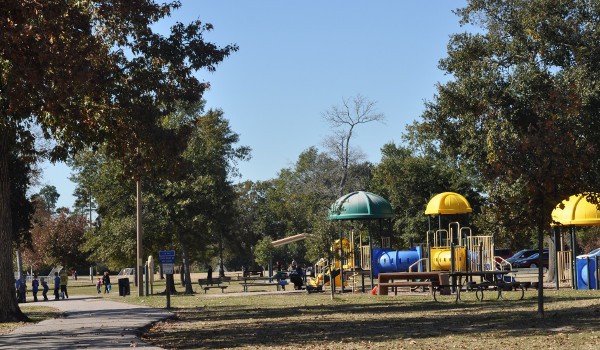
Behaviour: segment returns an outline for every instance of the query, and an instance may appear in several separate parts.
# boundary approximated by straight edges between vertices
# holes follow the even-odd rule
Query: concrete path
[[[169,317],[171,314],[163,310],[105,300],[101,297],[79,296],[71,296],[71,299],[36,303],[36,305],[53,307],[63,311],[67,317],[58,319],[46,320],[39,323],[19,328],[7,335],[0,336],[0,349],[119,349],[137,347],[148,349],[161,349],[144,343],[136,337],[137,330],[153,322]]]

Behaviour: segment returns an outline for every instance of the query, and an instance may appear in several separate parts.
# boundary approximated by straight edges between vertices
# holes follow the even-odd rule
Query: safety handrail
[[[495,263],[501,271],[503,268],[503,264],[507,264],[509,268],[510,271],[512,271],[512,265],[510,262],[503,258],[499,256],[494,256],[494,261]],[[497,260],[499,259],[500,261]]]
[[[408,271],[409,272],[413,272],[412,269],[413,267],[421,262],[426,261],[427,263],[428,259],[429,258],[422,258],[420,259],[414,263],[409,266]]]

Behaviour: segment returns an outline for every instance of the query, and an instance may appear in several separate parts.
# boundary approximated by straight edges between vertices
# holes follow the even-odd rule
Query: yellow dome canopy
[[[469,203],[466,198],[459,194],[452,192],[445,192],[436,195],[428,202],[425,213],[427,215],[435,215],[462,214],[471,213],[472,209]]]
[[[562,209],[558,206],[552,211],[552,220],[562,225],[569,226],[569,225],[576,226],[596,226],[600,225],[600,212],[595,204],[588,202],[586,195],[580,194],[578,195],[574,195],[563,201],[564,209]]]

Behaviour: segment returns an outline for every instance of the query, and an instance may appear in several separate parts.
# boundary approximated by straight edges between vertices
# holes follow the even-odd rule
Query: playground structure
[[[555,273],[556,288],[558,289],[560,282],[570,282],[573,289],[600,289],[599,279],[600,271],[599,260],[597,256],[585,256],[577,259],[577,245],[575,232],[577,227],[592,226],[600,226],[600,212],[595,204],[588,201],[585,194],[580,194],[571,196],[556,207],[552,213],[554,237],[554,242],[556,242]],[[565,228],[570,232],[571,249],[565,251],[563,235],[561,228]]]
[[[426,233],[426,242],[411,247],[407,250],[392,250],[389,237],[382,234],[382,222],[393,217],[391,205],[384,198],[372,193],[359,191],[348,194],[338,199],[332,206],[328,219],[343,221],[375,221],[379,223],[379,238],[382,244],[378,248],[373,246],[374,241],[371,230],[371,224],[367,225],[368,241],[363,243],[363,236],[355,231],[355,225],[345,234],[340,233],[340,237],[332,248],[337,251],[332,266],[335,273],[334,288],[340,288],[352,285],[352,291],[356,290],[356,276],[369,274],[373,288],[373,280],[381,273],[406,272],[447,272],[451,275],[465,273],[483,273],[502,270],[512,270],[511,264],[502,258],[494,255],[494,236],[484,235],[475,235],[468,225],[468,214],[472,212],[470,204],[462,195],[452,192],[446,192],[435,195],[428,203],[425,212],[428,217],[428,229]],[[574,231],[576,226],[600,225],[600,211],[581,195],[569,198],[562,210],[559,205],[553,214],[553,220],[558,223],[555,227],[555,242],[560,242],[560,248],[557,244],[555,263],[557,287],[560,281],[571,281],[573,288],[584,289],[598,289],[600,280],[599,257],[590,257],[575,260],[575,249],[565,250],[562,237],[558,239],[561,227],[569,227],[571,232],[571,248],[576,246]],[[327,259],[321,259],[316,265],[317,277],[310,282],[314,286],[330,285],[324,276],[329,270]],[[436,218],[437,228],[432,228]],[[345,275],[349,275],[348,280],[344,280]]]
[[[462,195],[451,192],[444,192],[435,196],[429,201],[425,213],[428,217],[429,227],[426,236],[426,243],[401,251],[394,251],[385,248],[373,249],[374,253],[373,265],[374,275],[378,275],[379,272],[444,271],[452,272],[469,271],[475,272],[496,270],[503,259],[494,255],[494,242],[492,236],[482,236],[474,235],[470,227],[461,226],[460,219],[473,211],[469,203]],[[436,215],[438,220],[438,229],[432,229],[432,220]],[[444,220],[447,221],[447,229],[444,225]]]
[[[374,247],[370,223],[368,227],[368,243],[363,244],[362,235],[355,232],[355,225],[352,226],[345,238],[342,233],[332,249],[338,251],[332,264],[334,270],[341,270],[334,280],[335,287],[348,286],[348,282],[352,282],[352,290],[356,290],[356,276],[369,272],[373,288],[373,281],[380,273],[395,272],[425,272],[446,271],[451,273],[471,271],[475,272],[496,270],[503,259],[494,256],[494,244],[492,236],[476,236],[468,226],[461,226],[461,222],[472,209],[466,199],[459,194],[451,192],[440,193],[429,201],[425,213],[429,218],[429,228],[426,234],[426,244],[412,246],[407,250],[392,250],[389,236],[382,235],[383,221],[393,218],[393,211],[390,204],[383,198],[373,193],[358,191],[343,196],[333,204],[328,218],[332,220],[347,221],[377,221],[379,225],[379,237],[381,241],[381,248]],[[327,261],[322,259],[314,266],[318,276],[310,282],[314,287],[328,285],[323,276],[324,271],[328,271]],[[432,220],[436,215],[438,220],[438,229],[432,230]],[[349,271],[349,281],[344,281],[344,270]],[[343,241],[342,248],[338,244]]]

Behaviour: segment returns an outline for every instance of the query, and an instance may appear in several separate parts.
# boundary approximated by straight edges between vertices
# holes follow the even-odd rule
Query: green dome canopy
[[[336,200],[330,209],[328,219],[333,220],[361,220],[394,218],[394,213],[390,204],[387,200],[376,194],[363,191],[357,191],[345,195]]]

